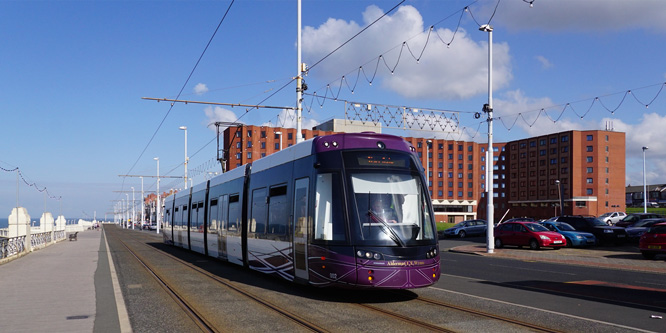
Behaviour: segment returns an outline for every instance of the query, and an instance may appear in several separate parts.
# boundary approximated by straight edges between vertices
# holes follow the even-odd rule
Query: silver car
[[[623,212],[609,212],[599,216],[598,219],[605,222],[605,223],[609,225],[613,225],[621,220],[627,216],[627,214]]]
[[[464,238],[468,236],[477,235],[482,235],[486,233],[487,227],[487,221],[478,219],[480,220],[469,220],[458,223],[452,227],[444,230],[444,237],[457,237]]]

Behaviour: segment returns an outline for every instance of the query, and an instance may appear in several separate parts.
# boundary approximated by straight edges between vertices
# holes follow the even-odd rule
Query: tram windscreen
[[[435,232],[426,197],[421,185],[420,179],[411,174],[381,173],[357,173],[351,175],[351,183],[353,190],[359,225],[360,238],[367,243],[379,245],[388,245],[403,246],[417,244],[422,240],[435,240]]]

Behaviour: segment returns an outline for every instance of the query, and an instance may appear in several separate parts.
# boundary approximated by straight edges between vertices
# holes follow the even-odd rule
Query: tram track
[[[177,270],[192,270],[215,283],[210,285],[220,285],[236,293],[221,292],[221,294],[236,294],[257,304],[286,319],[285,325],[295,324],[306,331],[319,332],[339,331],[342,326],[332,325],[331,320],[322,320],[322,314],[317,312],[315,316],[307,311],[303,312],[303,308],[316,307],[321,304],[330,311],[329,318],[339,319],[336,311],[358,313],[360,312],[344,310],[344,306],[357,306],[364,309],[366,313],[354,319],[370,318],[377,320],[377,314],[381,314],[383,324],[402,322],[405,326],[398,324],[404,331],[461,332],[467,329],[460,327],[457,321],[442,322],[441,317],[427,317],[433,313],[443,313],[436,308],[443,308],[458,312],[469,318],[480,318],[490,320],[485,324],[479,320],[480,325],[508,325],[518,331],[555,332],[559,331],[501,316],[476,310],[421,296],[405,298],[406,294],[399,291],[385,291],[380,294],[356,294],[361,298],[354,301],[355,295],[348,299],[345,293],[338,293],[327,290],[322,294],[312,295],[313,304],[309,305],[292,307],[292,303],[281,294],[267,294],[268,298],[257,294],[256,290],[252,291],[243,284],[235,282],[217,274],[209,268],[199,266],[202,260],[187,261],[147,243],[138,237],[127,237],[123,236],[124,240],[115,237],[127,250],[154,278],[203,332],[219,332],[230,331],[224,324],[216,324],[206,319],[213,315],[211,309],[196,309],[205,305],[192,304],[195,303],[205,304],[206,300],[196,299],[189,289],[175,288],[169,280],[174,277],[161,276],[160,269],[173,269],[177,266],[183,266]],[[417,302],[425,305],[418,307],[411,307],[406,312],[398,306],[412,304]],[[169,258],[168,262],[157,258],[152,255]],[[222,322],[227,319],[219,317],[212,321]],[[477,321],[475,319],[465,319],[461,322]],[[339,310],[333,310],[332,305],[338,306]],[[179,263],[175,267],[170,262]],[[379,306],[386,301],[387,306]],[[153,268],[150,262],[158,265]],[[366,301],[375,299],[374,303]],[[393,302],[399,307],[391,306]],[[303,318],[302,313],[308,316]],[[320,323],[326,323],[324,327]],[[267,291],[271,289],[261,289]]]
[[[160,254],[214,281],[268,309],[286,318],[292,322],[312,332],[330,332],[298,315],[286,310],[259,296],[224,279],[179,258],[155,249],[145,243],[138,241],[138,243],[156,253]],[[224,329],[216,327],[206,319],[206,315],[197,310],[196,306],[191,304],[171,286],[169,282],[164,278],[143,258],[123,240],[117,239],[127,250],[157,281],[163,288],[185,312],[203,332],[224,332]]]

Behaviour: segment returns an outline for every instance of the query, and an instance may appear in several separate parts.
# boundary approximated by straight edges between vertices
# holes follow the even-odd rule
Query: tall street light
[[[154,160],[157,161],[157,183],[156,210],[156,231],[159,235],[160,229],[160,193],[159,186],[160,182],[159,171],[159,158],[155,156]]]
[[[426,184],[429,194],[430,192],[429,172],[429,146],[432,142],[432,140],[426,140]]]
[[[136,219],[135,208],[135,200],[134,187],[131,187],[132,191],[132,229],[134,229],[135,219]]]
[[[645,146],[643,148],[642,146],[643,156],[643,170],[644,196],[644,213],[647,213],[647,191],[646,172],[646,158],[645,160],[646,153],[645,153],[648,148],[649,147]]]
[[[188,188],[187,181],[188,178],[187,173],[188,160],[187,149],[187,127],[185,126],[180,126],[179,129],[184,131],[185,135],[184,150],[184,184],[185,182],[184,187],[186,189]]]
[[[486,164],[487,210],[487,221],[488,225],[487,230],[487,253],[494,253],[494,209],[493,198],[494,194],[493,189],[494,182],[493,177],[493,160],[494,156],[493,143],[493,128],[492,124],[493,118],[492,114],[493,110],[492,97],[492,36],[493,28],[488,24],[480,26],[479,31],[488,32],[488,104],[484,104],[483,111],[487,113],[488,131],[488,144]]]
[[[557,195],[560,200],[560,216],[564,215],[564,204],[562,201],[562,189],[560,186],[560,181],[561,180],[557,179],[555,180],[555,184],[557,184]]]

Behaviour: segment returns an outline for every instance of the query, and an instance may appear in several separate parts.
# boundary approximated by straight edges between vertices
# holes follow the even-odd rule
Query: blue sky
[[[46,198],[46,210],[67,217],[102,217],[134,186],[138,202],[141,185],[139,178],[121,179],[118,174],[153,175],[157,172],[154,157],[160,157],[160,174],[183,176],[183,133],[178,127],[187,125],[190,175],[195,174],[194,184],[202,182],[207,171],[220,171],[215,163],[214,121],[239,121],[252,125],[277,124],[279,118],[287,126],[295,126],[287,111],[265,109],[248,111],[236,108],[160,103],[144,100],[140,97],[175,98],[213,102],[295,106],[295,82],[280,90],[296,73],[296,1],[236,1],[204,54],[204,50],[231,1],[0,1],[0,87],[4,125],[0,134],[0,168],[11,169],[19,167],[27,183],[19,181],[19,202],[36,221],[45,209],[44,186],[52,198]],[[666,78],[663,56],[666,46],[666,2],[657,0],[622,1],[618,0],[534,0],[533,7],[521,0],[501,0],[493,18],[495,141],[508,141],[531,136],[574,129],[603,129],[610,120],[616,130],[627,132],[627,184],[642,185],[642,146],[647,146],[648,183],[664,183],[666,143],[661,137],[666,124],[666,91],[658,95]],[[436,1],[408,0],[323,61],[318,62],[400,1],[302,0],[303,62],[313,66],[306,78],[310,94],[324,95],[328,84],[337,89],[341,76],[355,80],[359,67],[371,74],[380,55],[394,71],[393,75],[381,61],[372,86],[362,76],[353,94],[344,85],[338,100],[459,111],[461,132],[452,134],[408,131],[387,131],[404,136],[446,137],[486,142],[486,125],[472,116],[487,102],[487,34],[477,28],[489,21],[497,1]],[[344,118],[345,103],[328,99],[322,107],[308,95],[304,98],[304,128],[332,118]],[[0,171],[0,216],[7,215],[16,204],[16,173]],[[596,103],[583,118],[576,115],[586,113],[595,97],[614,110],[628,89],[633,91],[613,114]],[[397,54],[404,41],[416,55],[425,50],[418,62],[404,49],[399,61]],[[163,179],[161,188],[183,186],[181,181]],[[144,191],[155,191],[155,179],[144,179]],[[538,110],[543,109],[554,119],[565,110],[555,123]],[[431,25],[430,39],[424,44]]]

